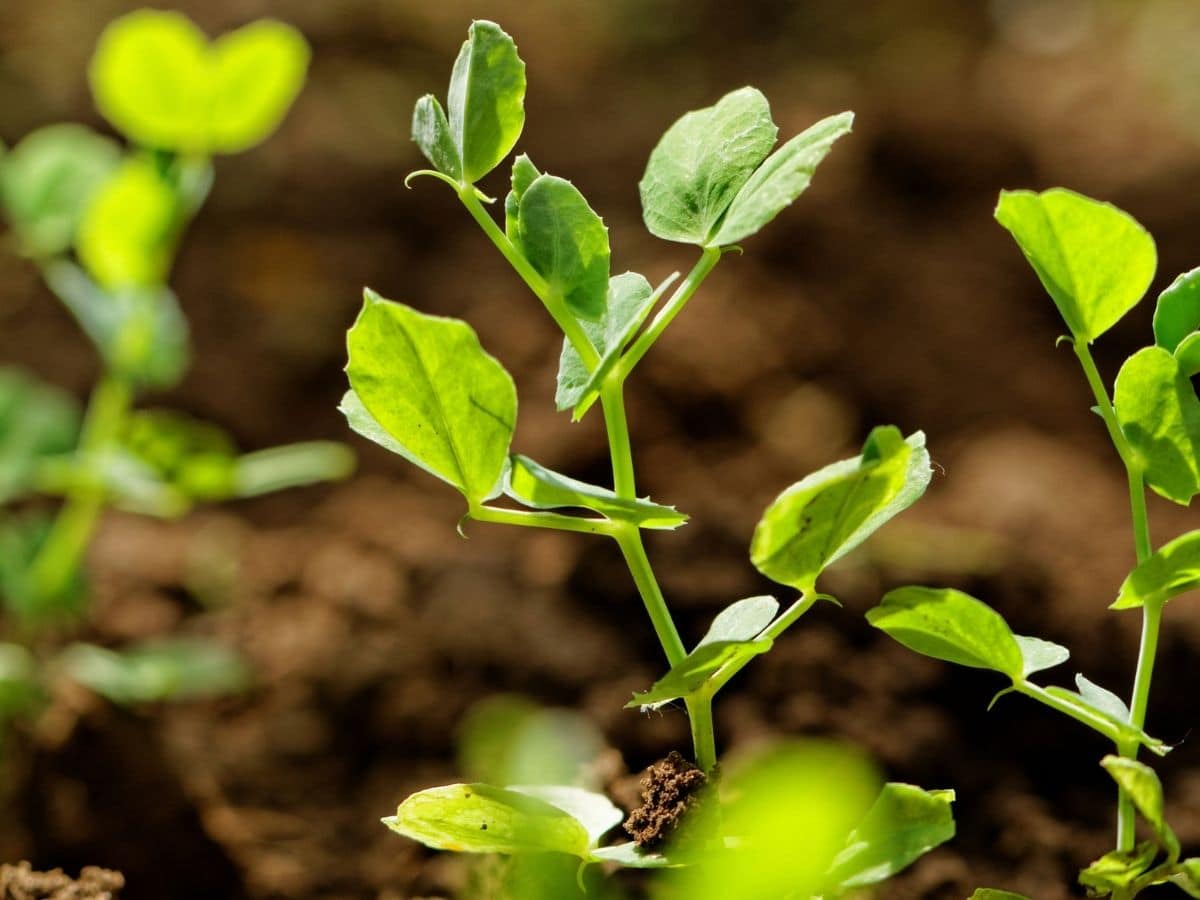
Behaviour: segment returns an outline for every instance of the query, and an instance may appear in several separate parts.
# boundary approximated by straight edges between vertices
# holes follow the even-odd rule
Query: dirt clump
[[[84,867],[78,879],[69,878],[60,868],[45,872],[35,872],[27,861],[14,865],[0,865],[0,900],[115,900],[125,884],[124,877],[118,872],[95,867]]]
[[[686,759],[677,751],[672,751],[668,756],[650,766],[641,780],[643,805],[632,811],[624,825],[625,830],[642,849],[651,849],[659,847],[675,834],[689,811],[696,807],[701,798],[708,779],[704,772]]]

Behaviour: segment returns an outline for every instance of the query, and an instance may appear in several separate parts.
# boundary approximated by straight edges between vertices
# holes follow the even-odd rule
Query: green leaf
[[[1122,431],[1138,457],[1147,483],[1159,494],[1181,505],[1187,505],[1192,497],[1200,491],[1200,402],[1189,380],[1171,354],[1161,347],[1148,347],[1137,352],[1124,363],[1116,379],[1114,394],[1114,408]]]
[[[1005,620],[984,603],[958,590],[905,587],[888,592],[880,605],[866,613],[870,624],[884,631],[905,646],[924,655],[965,666],[995,670],[1018,682],[1024,678],[1025,662],[1020,646]]]
[[[586,859],[590,856],[591,839],[587,829],[571,815],[553,804],[517,791],[498,788],[483,784],[456,784],[422,791],[407,798],[399,807],[395,816],[382,820],[391,830],[432,848],[459,852],[517,854],[537,852],[560,852]]]
[[[249,673],[239,657],[222,646],[199,640],[172,639],[150,642],[128,649],[116,651],[88,644],[77,644],[70,647],[59,657],[59,662],[72,678],[115,703],[122,705],[214,697],[243,691],[249,682]]]
[[[770,640],[716,640],[699,645],[681,661],[675,665],[647,691],[634,694],[633,699],[626,704],[626,708],[654,707],[676,699],[691,696],[701,689],[707,681],[727,664],[767,652],[774,643]]]
[[[1156,345],[1173,354],[1184,340],[1200,328],[1200,267],[1180,275],[1159,295],[1153,319],[1153,328]]]
[[[22,252],[30,256],[43,258],[64,253],[71,247],[80,218],[95,192],[109,177],[120,161],[121,153],[116,143],[83,126],[72,124],[46,126],[29,134],[0,161],[0,200],[19,240]]]
[[[1012,234],[1076,338],[1090,343],[1118,322],[1144,295],[1154,276],[1157,260],[1153,238],[1130,216],[1115,207],[1058,187],[1038,194],[1028,191],[1002,191],[995,215],[998,222]]]
[[[524,456],[513,454],[504,490],[506,494],[524,505],[537,509],[577,507],[594,511],[611,520],[629,522],[643,528],[674,529],[685,523],[688,518],[672,507],[660,505],[645,499],[628,499],[618,497],[612,490],[582,482],[551,470]]]
[[[715,105],[685,114],[668,129],[652,152],[639,187],[645,224],[651,233],[662,239],[709,246],[725,213],[774,145],[777,133],[766,98],[758,90],[748,87],[727,94]]]
[[[1138,743],[1157,755],[1164,756],[1173,749],[1162,741],[1147,734],[1141,729],[1133,727],[1129,722],[1128,712],[1118,708],[1112,703],[1112,696],[1097,695],[1090,687],[1086,692],[1077,692],[1058,686],[1049,686],[1042,689],[1046,693],[1071,706],[1088,716],[1102,718],[1107,724],[1111,732],[1090,726],[1116,740]]]
[[[275,20],[260,20],[223,35],[212,44],[206,78],[211,104],[209,135],[206,147],[215,152],[231,154],[241,152],[260,143],[276,131],[303,86],[310,58],[310,49],[300,32],[288,25]]]
[[[78,569],[69,573],[54,573],[60,582],[53,591],[38,583],[31,570],[53,525],[53,519],[41,510],[0,518],[0,609],[30,629],[72,622],[80,617],[85,603],[87,586],[83,571]]]
[[[0,502],[6,502],[31,488],[38,463],[45,458],[70,452],[75,446],[81,418],[78,406],[72,397],[57,389],[41,383],[17,369],[0,367]]]
[[[930,480],[931,470],[922,432],[915,433],[906,440],[895,427],[876,427],[867,438],[861,456],[829,465],[787,489],[765,511],[755,531],[751,547],[751,559],[760,572],[774,580],[805,590],[811,589],[823,569],[855,548],[875,531],[922,496]]]
[[[428,94],[419,99],[415,105],[412,124],[412,138],[422,152],[437,170],[458,182],[462,182],[462,162],[443,107],[434,95]]]
[[[175,12],[140,10],[114,20],[102,34],[88,72],[99,112],[132,141],[147,147],[195,154],[238,152],[260,142],[276,129],[301,87],[309,59],[308,45],[295,29],[275,21],[261,20],[225,35],[213,44],[187,17]]]
[[[253,497],[288,489],[344,479],[355,470],[356,460],[354,453],[342,443],[328,441],[308,441],[273,447],[239,456],[233,461],[232,482],[232,495],[238,497]],[[197,464],[204,460],[193,459],[183,474],[182,487],[198,498],[212,497],[200,490],[207,483],[206,472],[197,470]]]
[[[1068,649],[1055,643],[1040,638],[1018,635],[1014,635],[1022,654],[1023,662],[1023,676],[1027,678],[1036,672],[1055,667],[1069,659],[1070,653]]]
[[[519,226],[519,209],[521,199],[528,188],[541,174],[526,154],[521,154],[515,158],[512,169],[511,180],[511,188],[505,199],[505,232],[510,241],[519,247],[520,243]]]
[[[43,267],[43,275],[48,285],[70,311],[104,358],[108,368],[137,384],[163,388],[174,385],[186,370],[189,360],[189,351],[187,323],[173,293],[167,287],[131,288],[108,291],[102,290],[77,265],[60,259]]]
[[[465,182],[473,184],[494,169],[513,149],[523,129],[525,119],[524,100],[526,85],[525,66],[511,37],[491,21],[477,20],[470,26],[468,38],[454,64],[448,93],[448,123],[462,162],[462,177]]]
[[[583,826],[589,837],[589,846],[595,847],[602,838],[625,818],[625,814],[604,795],[573,786],[551,785],[523,785],[508,787],[513,791],[544,801],[567,813]]]
[[[950,790],[928,791],[909,784],[890,783],[885,786],[866,816],[850,834],[846,846],[835,859],[829,876],[839,892],[876,884],[898,873],[922,856],[955,836],[955,825],[951,806],[956,796]]]
[[[681,865],[664,855],[642,849],[634,842],[627,842],[622,844],[599,848],[592,851],[591,856],[592,861],[614,863],[624,868],[651,869],[671,868]]]
[[[1105,896],[1117,889],[1129,888],[1149,869],[1157,855],[1157,847],[1152,841],[1139,843],[1134,850],[1129,852],[1111,851],[1095,861],[1079,874],[1079,884],[1089,888],[1089,896]]]
[[[752,641],[773,621],[779,610],[779,602],[772,596],[754,596],[737,601],[720,612],[714,619],[705,635],[698,644],[697,648],[710,644],[721,642]]]
[[[582,328],[600,356],[597,367],[590,373],[569,340],[564,339],[557,380],[556,405],[560,411],[575,407],[573,419],[578,422],[598,397],[600,386],[661,297],[678,276],[675,272],[652,291],[649,282],[637,273],[627,272],[610,278],[606,306],[600,319],[597,323],[581,322]]]
[[[602,317],[608,292],[610,263],[610,249],[607,229],[579,191],[568,181],[553,175],[539,175],[520,195],[518,218],[519,245],[530,264],[546,281],[551,291],[564,300],[570,310],[581,319],[597,321]]]
[[[1200,330],[1185,338],[1174,351],[1174,356],[1182,374],[1189,379],[1200,373]]]
[[[1117,599],[1109,608],[1116,609],[1128,609],[1141,607],[1148,603],[1161,604],[1181,594],[1200,588],[1200,531],[1190,531],[1170,541],[1141,563],[1137,565],[1121,585]]]
[[[1031,899],[1023,895],[1008,891],[986,888],[980,888],[975,891],[968,900],[1029,900]]]
[[[1178,861],[1181,849],[1178,839],[1165,820],[1162,786],[1153,769],[1133,759],[1108,754],[1100,763],[1130,798],[1140,814],[1151,827],[1160,846],[1172,863]]]
[[[1094,709],[1111,718],[1127,724],[1132,718],[1128,707],[1122,699],[1112,692],[1094,683],[1078,672],[1075,679],[1080,697]]]
[[[734,244],[756,233],[799,197],[808,188],[816,168],[828,154],[837,140],[852,130],[854,115],[849,111],[821,120],[780,147],[765,160],[741,189],[729,207],[711,244],[719,246]]]
[[[38,684],[37,661],[29,650],[17,644],[0,642],[0,731],[5,719],[23,715],[35,708],[42,698],[42,691]],[[0,747],[4,743],[0,737]]]
[[[515,384],[500,363],[483,350],[474,331],[465,322],[422,314],[404,305],[386,300],[368,289],[361,312],[348,335],[349,361],[347,371],[353,391],[375,425],[371,425],[352,402],[343,408],[352,427],[373,440],[380,430],[388,439],[382,445],[459,489],[473,505],[498,496],[516,421],[517,403]]]
[[[1196,898],[1200,897],[1200,858],[1190,858],[1179,863],[1179,870],[1168,879],[1191,897]]]

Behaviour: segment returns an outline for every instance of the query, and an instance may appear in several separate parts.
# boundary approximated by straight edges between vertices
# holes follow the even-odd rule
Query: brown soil
[[[704,772],[676,751],[672,751],[667,757],[651,765],[641,779],[642,793],[642,805],[632,811],[624,824],[625,831],[644,849],[653,849],[661,846],[673,837],[695,807],[707,780]]]
[[[0,900],[115,900],[124,886],[124,878],[120,873],[95,867],[87,867],[83,869],[78,879],[71,878],[58,869],[48,872],[36,872],[26,861],[15,865],[0,865]]]

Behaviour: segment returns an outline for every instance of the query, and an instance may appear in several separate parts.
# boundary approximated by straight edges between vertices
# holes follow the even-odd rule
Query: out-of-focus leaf
[[[77,440],[80,422],[80,413],[76,402],[68,395],[48,385],[43,384],[17,369],[0,367],[0,504],[31,488],[38,463],[46,458],[72,451]]]
[[[65,650],[58,660],[70,676],[102,696],[120,705],[176,700],[202,699],[239,692],[249,684],[249,673],[239,656],[219,645],[199,640],[172,639],[149,642],[128,649],[112,650],[88,644],[75,644]]]

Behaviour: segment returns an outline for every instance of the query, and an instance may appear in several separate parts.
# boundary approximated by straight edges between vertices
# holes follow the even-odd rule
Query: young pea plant
[[[102,511],[111,506],[159,517],[176,517],[196,503],[250,496],[347,475],[354,464],[349,448],[328,441],[297,444],[241,455],[221,429],[175,412],[134,409],[138,392],[169,388],[182,378],[189,361],[187,326],[167,279],[184,229],[200,209],[212,184],[212,156],[250,149],[276,129],[302,85],[310,52],[300,33],[280,22],[258,21],[211,42],[183,15],[145,10],[116,19],[103,33],[90,65],[90,83],[101,114],[131,142],[127,148],[78,124],[50,125],[27,136],[0,160],[0,195],[14,249],[34,264],[98,350],[104,369],[83,413],[67,395],[18,370],[0,369],[0,625],[0,721],[38,710],[54,677],[63,673],[117,702],[127,703],[224,691],[242,683],[242,666],[225,650],[202,642],[170,640],[115,651],[85,643],[62,647],[62,633],[85,617],[83,560]],[[52,518],[31,500],[37,495],[61,496],[63,502]]]
[[[572,182],[540,171],[526,154],[515,158],[500,222],[486,207],[493,202],[477,185],[513,151],[524,126],[525,67],[510,36],[491,22],[476,21],[454,65],[445,109],[432,94],[416,102],[412,137],[434,168],[413,172],[445,183],[564,333],[557,383],[557,406],[578,421],[598,402],[606,428],[613,487],[585,483],[512,451],[518,398],[513,380],[465,322],[425,314],[367,289],[363,309],[348,334],[349,388],[341,407],[352,429],[458,489],[467,501],[463,520],[567,531],[616,541],[669,665],[665,675],[628,704],[648,710],[681,699],[690,719],[695,766],[675,756],[661,764],[679,808],[715,806],[722,812],[703,832],[704,859],[718,858],[727,879],[709,872],[678,895],[692,897],[836,896],[886,878],[953,834],[949,794],[902,785],[875,786],[876,808],[871,814],[849,802],[824,819],[798,802],[782,817],[736,816],[733,808],[687,797],[703,781],[716,782],[717,754],[711,705],[717,692],[825,596],[816,589],[820,573],[923,494],[932,473],[922,433],[905,438],[894,426],[872,430],[860,456],[830,465],[790,487],[767,509],[753,536],[750,557],[760,572],[800,593],[785,609],[770,595],[742,599],[721,612],[698,644],[685,645],[644,548],[643,529],[676,529],[688,519],[674,508],[638,495],[624,396],[627,379],[728,250],[766,225],[807,188],[817,166],[852,125],[852,114],[832,115],[775,149],[777,133],[766,98],[752,87],[734,91],[712,106],[688,113],[668,129],[650,156],[640,188],[645,225],[654,236],[697,246],[701,257],[685,278],[672,275],[655,286],[639,273],[613,274],[606,226]],[[670,850],[678,815],[661,829],[620,846],[599,846],[623,815],[607,798],[573,785],[526,787],[457,784],[415,793],[385,822],[392,830],[435,848],[501,854],[556,853],[629,867],[679,866],[692,857]],[[803,843],[815,818],[837,837],[810,843],[806,855],[779,847],[778,837]],[[852,837],[845,809],[868,816]],[[751,822],[777,825],[755,842]],[[652,808],[630,821],[657,821]]]
[[[872,624],[918,652],[953,663],[996,671],[1012,681],[1003,693],[1022,693],[1086,725],[1113,742],[1115,752],[1100,762],[1118,785],[1117,846],[1078,876],[1090,895],[1128,900],[1153,885],[1171,882],[1193,897],[1200,897],[1200,858],[1182,859],[1180,843],[1164,819],[1162,787],[1154,771],[1136,758],[1142,748],[1161,757],[1171,749],[1144,731],[1163,612],[1168,600],[1200,586],[1200,531],[1188,532],[1153,550],[1148,522],[1146,488],[1184,507],[1200,492],[1200,403],[1190,378],[1200,372],[1200,269],[1183,274],[1159,296],[1153,320],[1154,344],[1133,354],[1120,369],[1111,395],[1093,359],[1089,346],[1128,313],[1148,291],[1158,263],[1153,238],[1130,216],[1112,206],[1061,188],[1038,193],[1019,191],[1002,193],[995,218],[1010,232],[1061,313],[1069,333],[1059,340],[1070,344],[1082,368],[1098,412],[1127,475],[1137,564],[1119,588],[1112,610],[1142,609],[1142,637],[1130,702],[1077,674],[1077,690],[1035,684],[1031,675],[1068,661],[1068,649],[1045,640],[1014,634],[1001,615],[978,600],[957,591],[908,586],[889,593],[868,616]],[[1147,840],[1137,841],[1136,815],[1150,826]]]

